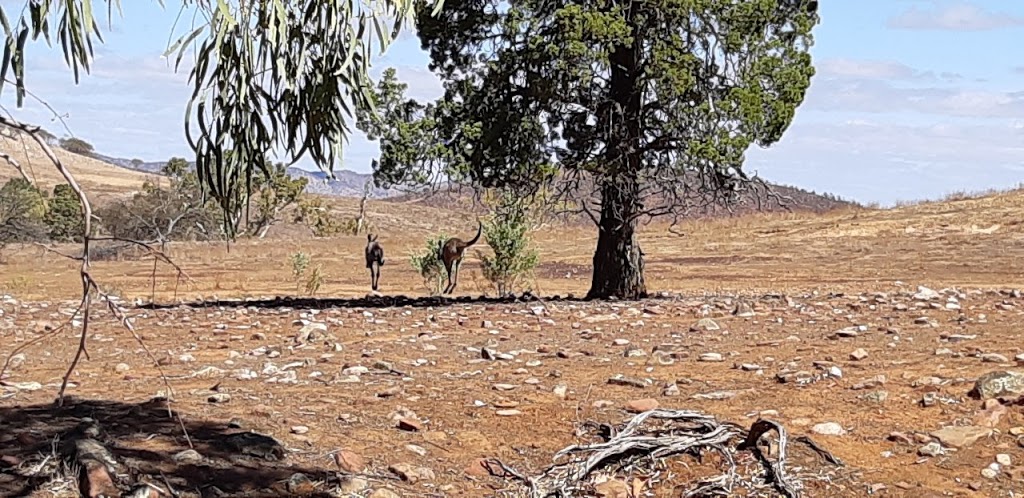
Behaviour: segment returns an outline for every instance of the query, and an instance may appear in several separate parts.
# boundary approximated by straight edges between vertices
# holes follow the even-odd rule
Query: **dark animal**
[[[480,238],[482,230],[482,223],[478,222],[478,230],[475,236],[471,240],[467,241],[457,238],[450,238],[441,245],[439,249],[439,258],[444,265],[447,273],[448,285],[442,293],[443,294],[451,293],[455,288],[457,284],[458,274],[459,268],[464,255],[465,249],[476,243]]]
[[[370,270],[371,282],[371,287],[373,291],[377,291],[380,275],[380,267],[384,265],[384,250],[377,240],[377,236],[368,234],[367,237],[367,245],[365,249],[365,253],[366,267]]]

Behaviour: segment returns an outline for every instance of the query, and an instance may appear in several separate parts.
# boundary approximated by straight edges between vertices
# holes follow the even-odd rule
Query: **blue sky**
[[[748,153],[747,168],[770,180],[887,206],[895,201],[938,197],[950,192],[1014,186],[1024,181],[1024,54],[1018,48],[1024,38],[1024,2],[1005,0],[822,0],[822,23],[816,28],[813,55],[818,72],[792,126],[781,141],[765,151],[754,146]],[[123,1],[124,18],[114,20],[114,31],[105,34],[107,42],[98,48],[93,72],[76,87],[57,46],[49,50],[42,41],[33,46],[27,70],[32,90],[62,113],[74,134],[90,142],[103,154],[154,161],[189,153],[183,134],[184,107],[189,91],[186,71],[176,74],[162,58],[180,2],[168,1],[166,11],[154,1]],[[375,65],[375,73],[394,65],[415,98],[429,99],[441,95],[440,82],[426,69],[428,59],[414,36],[406,33]],[[5,92],[0,102],[21,119],[41,124],[60,136],[66,133],[38,103],[15,111],[11,92]],[[344,168],[367,173],[378,147],[356,135],[345,157]],[[0,0],[6,10],[23,5],[25,0]],[[309,161],[299,166],[316,169]]]

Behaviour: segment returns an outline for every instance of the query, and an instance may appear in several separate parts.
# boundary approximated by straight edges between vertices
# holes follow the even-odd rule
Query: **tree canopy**
[[[349,135],[356,108],[369,105],[369,63],[374,51],[383,51],[414,14],[417,3],[425,13],[430,5],[439,10],[440,0],[370,0],[362,3],[337,0],[268,0],[248,3],[237,0],[183,0],[181,9],[196,11],[195,23],[167,49],[177,69],[187,54],[195,54],[189,78],[194,90],[187,104],[185,130],[195,156],[198,178],[205,190],[232,216],[246,206],[254,171],[264,166],[263,157],[270,151],[280,151],[289,165],[307,154],[323,171],[332,172]],[[52,46],[55,37],[60,46],[77,83],[81,72],[91,70],[94,44],[103,41],[100,22],[104,16],[109,26],[121,8],[121,0],[105,0],[105,15],[94,0],[55,0],[42,2],[26,0],[0,6],[0,23],[5,39],[0,66],[0,90],[13,85],[18,108],[23,105],[30,83],[25,71],[26,43],[41,36]]]
[[[441,147],[422,147],[409,122],[399,122],[391,133],[380,133],[382,157],[374,172],[381,183],[423,181],[441,175],[478,186],[511,189],[525,195],[553,186],[567,196],[574,196],[599,227],[590,297],[644,297],[643,256],[635,235],[638,218],[676,213],[699,199],[711,201],[729,197],[757,180],[743,172],[744,153],[751,145],[768,146],[779,140],[793,119],[814,74],[811,58],[812,30],[819,21],[815,0],[648,0],[643,2],[615,0],[548,2],[533,0],[448,0],[438,16],[417,16],[418,35],[431,57],[430,69],[443,78],[445,94],[438,102],[426,106],[394,105],[393,120],[412,108],[411,119],[431,125]],[[396,102],[392,88],[380,87],[377,99]]]

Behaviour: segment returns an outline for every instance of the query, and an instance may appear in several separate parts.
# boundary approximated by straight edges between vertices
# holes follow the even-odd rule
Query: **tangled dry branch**
[[[739,484],[751,490],[771,486],[774,492],[789,498],[798,498],[802,486],[798,479],[787,476],[785,471],[788,434],[784,427],[770,420],[758,419],[748,432],[735,424],[719,422],[713,417],[696,411],[656,409],[637,414],[620,430],[603,425],[605,442],[570,446],[555,454],[555,463],[538,476],[529,477],[497,460],[490,460],[487,465],[493,475],[516,479],[526,487],[526,498],[585,496],[597,476],[609,477],[620,471],[641,473],[649,477],[648,482],[668,479],[665,459],[686,454],[699,457],[709,450],[719,454],[728,465],[723,474],[699,480],[682,497],[729,496]],[[735,455],[742,451],[750,451],[764,469],[763,483],[741,477]],[[778,434],[776,457],[774,461],[768,459],[757,444],[762,437],[773,430]],[[842,463],[813,443],[807,442],[820,454],[829,456],[826,460],[837,465]],[[651,421],[661,422],[656,424],[647,424]]]
[[[118,321],[126,328],[148,353],[148,349],[132,326],[130,321],[121,308],[103,291],[90,273],[90,243],[97,240],[113,240],[108,237],[94,237],[92,225],[93,215],[89,199],[73,175],[65,166],[49,145],[39,134],[41,128],[0,115],[0,124],[11,130],[15,130],[33,139],[75,193],[81,205],[83,222],[82,245],[82,252],[80,256],[74,256],[46,249],[70,259],[80,262],[79,276],[82,286],[81,299],[77,308],[65,323],[43,334],[43,337],[51,336],[63,330],[76,319],[81,318],[81,329],[79,335],[79,345],[68,369],[62,379],[62,383],[56,401],[57,406],[63,406],[65,390],[83,354],[88,360],[87,341],[92,312],[91,305],[96,296],[106,302],[108,308]],[[149,251],[156,261],[161,261],[173,267],[177,272],[177,280],[190,280],[182,269],[171,260],[166,254],[147,243],[123,239],[116,239],[137,245]],[[13,355],[42,339],[38,338],[18,348],[8,357],[0,371],[0,378],[6,370]],[[166,377],[161,372],[161,376],[168,390],[168,396],[171,396],[171,389]]]

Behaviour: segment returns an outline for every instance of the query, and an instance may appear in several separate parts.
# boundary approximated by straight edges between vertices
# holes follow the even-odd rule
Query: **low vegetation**
[[[498,294],[503,296],[513,292],[534,269],[539,261],[538,252],[532,248],[528,234],[531,224],[530,205],[510,192],[502,192],[491,198],[495,214],[483,225],[483,235],[493,254],[478,250],[477,254],[481,261],[483,277],[494,285]]]
[[[441,245],[451,237],[444,232],[426,239],[423,249],[410,254],[410,262],[413,268],[422,279],[424,285],[432,296],[440,294],[445,285],[446,274],[439,252]]]

